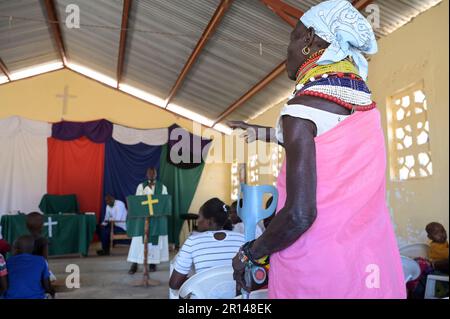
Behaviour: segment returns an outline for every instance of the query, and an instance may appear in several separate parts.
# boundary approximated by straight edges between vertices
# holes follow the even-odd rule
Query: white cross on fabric
[[[52,238],[52,233],[53,225],[57,225],[59,223],[56,221],[52,222],[52,217],[48,217],[48,222],[44,223],[44,226],[48,226],[48,237],[51,238]]]

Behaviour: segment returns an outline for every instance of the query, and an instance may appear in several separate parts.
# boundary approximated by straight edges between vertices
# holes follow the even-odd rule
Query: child
[[[31,235],[34,239],[34,244],[33,255],[40,256],[44,257],[44,259],[48,260],[48,240],[42,236],[42,231],[44,223],[43,215],[37,212],[30,212],[26,217],[26,224],[27,228]]]
[[[29,235],[25,235],[20,237],[13,243],[13,256],[8,258],[6,265],[8,272],[8,286],[4,296],[7,299],[44,299],[47,292],[54,298],[54,292],[51,286],[49,278],[50,276],[46,260],[41,256],[32,255],[35,245],[33,236]]]
[[[447,234],[445,229],[442,224],[435,222],[431,222],[426,226],[426,230],[428,237],[431,241],[430,243],[429,256],[430,261],[434,264],[439,264],[446,261],[448,266],[449,252],[449,244],[447,240]]]

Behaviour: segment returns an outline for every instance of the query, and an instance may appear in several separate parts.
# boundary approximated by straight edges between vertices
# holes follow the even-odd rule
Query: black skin
[[[250,251],[254,258],[260,258],[282,250],[288,247],[298,240],[313,224],[317,216],[316,195],[317,178],[316,173],[316,154],[314,138],[317,134],[317,129],[314,123],[308,120],[283,115],[282,121],[284,141],[282,145],[285,149],[286,155],[286,186],[287,196],[285,205],[281,210],[271,221],[267,229],[253,244]],[[315,35],[314,29],[305,27],[300,20],[292,32],[288,49],[286,66],[289,79],[296,81],[296,74],[300,66],[308,59],[311,54],[327,47],[328,43]],[[227,122],[231,128],[247,130],[243,135],[248,143],[257,140],[268,142],[275,142],[274,129],[267,127],[252,125],[239,121]],[[301,104],[337,114],[350,115],[349,111],[330,101],[310,96],[298,96],[288,101],[288,104]],[[234,276],[238,289],[245,287],[244,276],[244,265],[236,255],[233,260]],[[301,52],[304,47],[310,47],[310,53],[306,56]],[[258,128],[262,129],[255,133]]]
[[[211,231],[215,231],[222,230],[223,226],[218,225],[213,219],[208,219],[204,217],[201,207],[198,216],[197,223],[197,231],[200,232]],[[169,281],[169,287],[176,290],[179,289],[188,278],[187,275],[182,274],[173,269],[173,271]],[[219,232],[214,234],[215,239],[220,240],[224,240],[227,234]]]
[[[157,172],[155,168],[149,168],[147,171],[147,175],[146,175],[148,179],[149,180],[151,185],[154,185],[156,181],[157,177]]]

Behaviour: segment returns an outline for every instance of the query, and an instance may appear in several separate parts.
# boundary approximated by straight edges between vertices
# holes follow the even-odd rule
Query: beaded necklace
[[[296,85],[294,93],[289,97],[300,96],[313,96],[322,98],[333,102],[343,107],[352,111],[366,111],[376,107],[376,103],[371,100],[371,93],[366,84],[359,75],[357,69],[350,60],[345,60],[327,65],[319,65],[316,63],[325,50],[321,50],[314,53],[301,65],[296,75]]]

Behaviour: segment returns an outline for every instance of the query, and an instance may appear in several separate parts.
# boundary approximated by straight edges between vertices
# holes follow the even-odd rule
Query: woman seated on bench
[[[212,198],[203,204],[199,212],[199,217],[197,221],[197,232],[190,235],[185,242],[177,255],[174,266],[174,270],[170,278],[169,285],[171,289],[179,289],[186,280],[192,265],[193,265],[196,273],[204,271],[212,267],[227,265],[232,266],[232,260],[241,247],[245,242],[244,235],[231,231],[232,226],[228,216],[229,207],[218,198]]]

